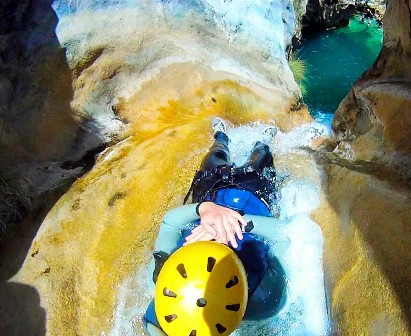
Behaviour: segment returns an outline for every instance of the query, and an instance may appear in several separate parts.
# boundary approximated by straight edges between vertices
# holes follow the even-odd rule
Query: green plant
[[[299,86],[302,94],[304,95],[307,93],[307,89],[304,83],[304,80],[306,76],[307,72],[307,65],[306,61],[303,60],[298,57],[298,54],[294,53],[290,55],[289,64],[289,65],[292,72],[295,80]]]

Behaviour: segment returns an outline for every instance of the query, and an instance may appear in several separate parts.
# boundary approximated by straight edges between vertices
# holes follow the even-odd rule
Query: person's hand
[[[199,225],[192,230],[190,235],[186,237],[186,241],[183,245],[185,246],[191,243],[198,241],[209,241],[214,240],[219,241],[217,237],[211,234],[204,230],[204,228],[200,225]]]
[[[196,241],[205,240],[210,240],[214,239],[217,241],[227,245],[229,241],[234,248],[238,246],[235,235],[241,240],[243,239],[241,228],[241,225],[247,226],[246,220],[237,212],[228,208],[214,204],[213,202],[204,202],[200,204],[198,211],[200,216],[200,226],[193,230],[191,234],[186,239],[186,244]]]
[[[210,241],[214,240],[218,242],[223,243],[220,238],[209,233],[205,231],[203,227],[199,224],[197,227],[192,230],[190,236],[186,237],[186,241],[183,245],[185,246],[191,243],[198,241]]]

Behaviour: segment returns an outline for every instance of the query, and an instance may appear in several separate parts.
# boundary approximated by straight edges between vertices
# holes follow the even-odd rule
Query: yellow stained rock
[[[280,124],[287,126],[286,118],[280,122],[281,111],[274,111],[270,105],[249,89],[228,80],[217,83],[207,83],[179,100],[169,100],[163,107],[151,102],[146,106],[138,106],[132,97],[116,108],[132,122],[128,137],[101,154],[94,168],[87,174],[75,182],[70,189],[56,204],[47,216],[32,246],[32,251],[39,251],[35,258],[27,258],[23,267],[13,280],[29,283],[37,288],[43,298],[47,297],[47,301],[43,303],[47,311],[47,330],[50,335],[98,335],[110,329],[117,288],[128,275],[148,260],[162,217],[167,209],[181,204],[202,158],[212,142],[211,117],[218,115],[237,125],[257,119],[263,120],[278,119]],[[38,276],[39,264],[42,270],[49,268],[48,275]]]

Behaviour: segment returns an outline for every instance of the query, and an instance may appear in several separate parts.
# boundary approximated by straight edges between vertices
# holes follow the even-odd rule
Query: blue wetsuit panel
[[[152,300],[149,305],[143,318],[143,325],[146,330],[147,323],[150,323],[160,328],[160,326],[157,318],[155,312],[154,300]]]
[[[270,211],[266,204],[259,199],[252,193],[250,191],[233,188],[224,188],[217,191],[211,195],[209,195],[204,199],[207,201],[212,201],[217,204],[236,210],[244,214],[256,215],[263,216],[272,216]]]

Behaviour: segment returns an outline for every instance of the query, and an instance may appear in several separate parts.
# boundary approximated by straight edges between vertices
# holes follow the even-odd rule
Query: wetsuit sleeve
[[[196,212],[197,203],[182,206],[168,211],[165,215],[163,219],[155,245],[155,251],[161,251],[165,252],[169,254],[175,248],[177,243],[181,237],[181,231],[186,225],[195,220],[200,218],[199,217]]]
[[[259,216],[251,215],[245,215],[247,222],[252,221],[252,228],[250,232],[268,239],[271,239],[276,236],[276,232],[277,234],[280,226],[281,227],[285,224],[289,222],[289,220],[282,220],[272,217]]]
[[[150,286],[154,286],[154,279],[160,270],[162,266],[172,251],[176,248],[178,243],[182,236],[181,232],[187,224],[199,218],[196,212],[197,203],[193,204],[190,204],[169,210],[164,217],[155,243],[154,256],[148,265],[149,283]],[[154,260],[157,254],[161,260]]]

